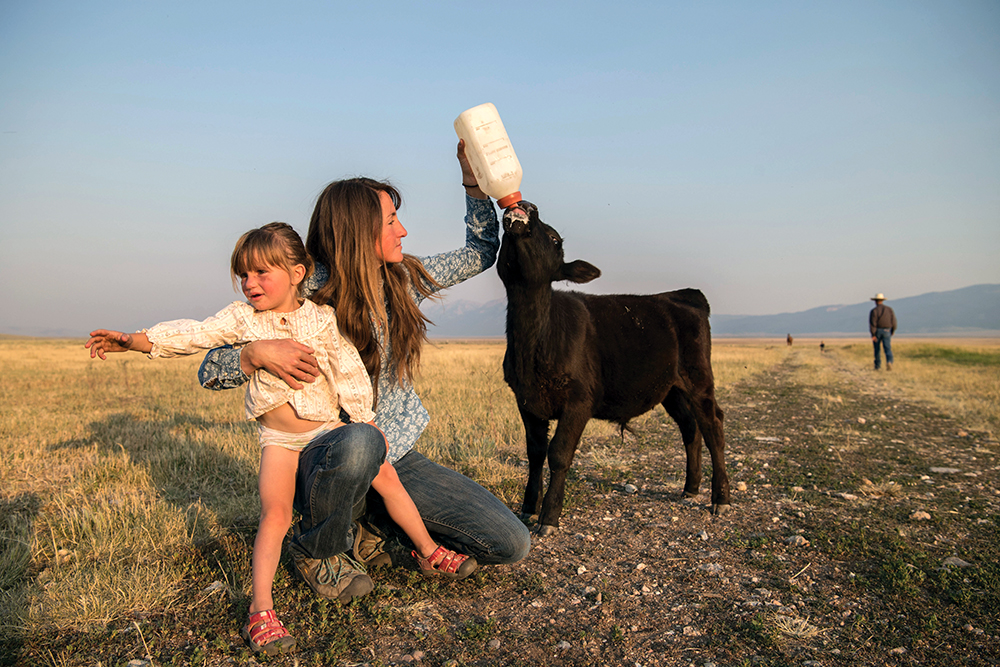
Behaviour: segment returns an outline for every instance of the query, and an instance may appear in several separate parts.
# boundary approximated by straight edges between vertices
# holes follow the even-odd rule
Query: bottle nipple
[[[506,209],[516,204],[523,199],[520,191],[516,191],[497,200],[497,203],[501,208]]]

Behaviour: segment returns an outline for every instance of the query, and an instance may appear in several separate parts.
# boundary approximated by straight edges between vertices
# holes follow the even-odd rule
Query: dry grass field
[[[786,607],[767,608],[727,627],[728,637],[694,631],[675,647],[672,630],[652,641],[658,621],[630,621],[623,578],[603,574],[573,596],[598,616],[571,622],[556,658],[529,657],[526,646],[550,641],[562,613],[521,602],[537,593],[536,602],[578,574],[564,567],[568,553],[578,561],[614,545],[588,541],[588,512],[612,517],[592,521],[632,521],[620,489],[625,480],[636,480],[644,525],[667,531],[704,524],[707,537],[690,542],[667,539],[654,557],[678,562],[706,550],[701,560],[721,561],[745,551],[757,561],[734,564],[753,588],[788,589],[786,554],[763,515],[819,492],[796,512],[811,526],[813,555],[791,586],[828,567],[831,580],[849,573],[858,598],[908,611],[916,603],[935,613],[896,623],[914,635],[906,651],[878,656],[895,664],[997,664],[997,649],[976,658],[976,641],[1000,640],[1000,570],[984,564],[946,582],[935,559],[944,549],[976,561],[963,542],[996,553],[1000,403],[1000,341],[896,340],[893,373],[871,373],[867,341],[830,341],[821,356],[817,341],[721,340],[714,344],[713,361],[726,423],[735,517],[713,525],[700,504],[679,501],[683,462],[679,438],[660,410],[636,420],[637,441],[625,446],[615,428],[595,422],[588,427],[567,495],[567,526],[559,538],[537,545],[518,567],[486,569],[463,584],[441,589],[397,570],[382,576],[374,593],[344,608],[317,600],[288,570],[279,570],[275,602],[299,607],[300,651],[289,664],[394,664],[419,659],[422,664],[698,664],[728,657],[728,664],[798,664],[825,650],[820,664],[882,664],[878,661],[851,662],[885,645],[870,615],[854,634]],[[249,555],[257,518],[255,429],[242,420],[242,392],[209,392],[196,385],[198,359],[155,361],[133,354],[92,361],[78,340],[0,339],[0,365],[3,369],[0,474],[0,665],[124,665],[135,658],[147,665],[255,665],[237,634],[249,593]],[[502,380],[503,342],[438,342],[427,349],[419,389],[433,419],[419,446],[426,455],[471,475],[517,511],[525,477],[523,435],[511,393]],[[808,521],[839,491],[905,505],[933,481],[915,443],[933,431],[964,460],[962,496],[928,524],[932,531],[886,555],[877,542],[859,543],[858,522]],[[526,629],[507,628],[502,613],[476,614],[493,595],[499,608],[529,618]],[[909,508],[888,511],[903,542],[918,532],[904,525]],[[893,408],[910,415],[890,438]],[[969,512],[976,509],[971,528],[944,514]],[[635,562],[635,553],[610,554],[603,563]],[[922,507],[954,498],[941,487]],[[933,647],[935,627],[949,627],[940,647]],[[724,526],[726,540],[698,547]],[[883,461],[872,442],[896,452]],[[957,630],[945,619],[953,615],[965,621]],[[669,616],[678,604],[649,612]],[[649,444],[664,438],[673,444],[666,448]]]
[[[897,359],[893,372],[884,374],[886,381],[910,395],[937,406],[946,413],[961,415],[975,428],[988,430],[995,434],[1000,434],[1000,344],[997,339],[897,339],[892,346]],[[866,342],[848,346],[843,349],[861,364],[872,363],[872,346]]]

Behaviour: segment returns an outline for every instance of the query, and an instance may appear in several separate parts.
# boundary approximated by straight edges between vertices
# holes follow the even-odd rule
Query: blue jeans
[[[880,352],[880,344],[884,349],[886,361],[890,364],[893,362],[893,356],[891,348],[891,329],[887,328],[877,328],[875,334],[875,340],[873,341],[874,351],[874,363],[875,369],[879,369],[881,365]]]
[[[312,441],[299,457],[293,506],[302,516],[296,526],[290,547],[310,558],[322,559],[347,551],[353,546],[352,534],[353,508],[357,505],[363,506],[365,496],[385,457],[386,443],[380,430],[367,423],[345,425],[328,432]]]
[[[435,539],[460,552],[474,556],[480,564],[506,564],[516,562],[524,558],[530,549],[530,532],[510,509],[485,488],[463,475],[431,461],[418,452],[411,450],[394,464],[398,476],[414,502],[429,532]],[[376,493],[372,491],[369,496],[369,517],[377,522],[387,520]]]
[[[308,557],[325,558],[351,550],[353,544],[351,532],[352,521],[366,511],[365,520],[401,533],[388,517],[377,493],[368,490],[385,456],[386,446],[380,430],[366,424],[349,424],[318,438],[300,455],[294,505],[303,517],[296,526],[291,546]],[[526,556],[530,547],[530,533],[510,509],[483,487],[461,474],[432,462],[412,449],[394,465],[400,480],[414,502],[431,536],[464,553],[475,556],[479,564],[500,564],[516,562]]]

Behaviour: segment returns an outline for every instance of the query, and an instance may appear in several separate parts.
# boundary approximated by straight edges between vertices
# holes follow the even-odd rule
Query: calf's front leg
[[[527,482],[522,505],[522,520],[528,521],[538,514],[542,500],[541,488],[542,484],[542,474],[548,448],[548,440],[549,420],[542,419],[521,409],[520,414],[525,428],[527,456],[529,465]]]
[[[590,417],[589,413],[571,413],[567,410],[560,419],[548,449],[548,462],[550,473],[549,486],[544,498],[536,532],[540,537],[557,532],[564,501],[566,478],[584,429]]]

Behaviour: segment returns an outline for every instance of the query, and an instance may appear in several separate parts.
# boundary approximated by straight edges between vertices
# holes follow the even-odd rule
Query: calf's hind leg
[[[698,495],[702,476],[701,461],[701,453],[702,437],[698,428],[698,424],[684,394],[675,386],[669,392],[662,404],[668,414],[676,423],[679,427],[686,452],[686,474],[684,490],[684,496],[693,497]]]
[[[712,514],[722,514],[730,508],[730,485],[725,465],[723,421],[724,413],[715,400],[714,393],[709,393],[696,403],[695,415],[711,456],[713,468],[712,483]]]

